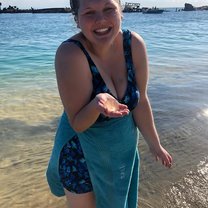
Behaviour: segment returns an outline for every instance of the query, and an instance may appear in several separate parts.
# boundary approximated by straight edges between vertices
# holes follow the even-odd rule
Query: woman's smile
[[[100,36],[108,34],[111,30],[113,28],[109,27],[102,27],[104,28],[95,29],[94,32],[96,35],[102,35]]]

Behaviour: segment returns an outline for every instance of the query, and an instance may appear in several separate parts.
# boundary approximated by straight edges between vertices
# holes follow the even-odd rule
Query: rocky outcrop
[[[193,4],[186,3],[185,4],[184,11],[193,11],[197,9],[192,5]]]
[[[10,6],[7,8],[3,8],[3,10],[0,10],[0,13],[67,13],[71,12],[71,9],[69,8],[53,8],[37,9],[32,9],[34,8],[28,9],[19,9],[18,7],[14,6]]]
[[[71,9],[69,8],[46,8],[44,9],[32,9],[32,13],[67,13],[71,12]]]
[[[197,11],[195,10],[199,11],[200,9],[200,11],[204,10],[208,10],[208,6],[195,7],[191,4],[187,3],[185,3],[185,6],[183,10],[186,11]]]
[[[200,7],[195,8],[198,10],[208,10],[208,6],[202,6]]]

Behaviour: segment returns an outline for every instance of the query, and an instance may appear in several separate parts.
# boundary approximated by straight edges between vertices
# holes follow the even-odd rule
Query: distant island
[[[190,11],[203,10],[208,10],[208,6],[195,7],[191,4],[187,3],[186,2],[183,10],[186,11]]]
[[[6,7],[2,9],[1,8],[2,4],[0,1],[0,13],[71,13],[71,9],[70,7],[62,8],[52,8],[36,9],[32,8],[28,9],[19,9],[18,7],[9,5],[6,9]],[[149,8],[145,7],[141,8],[140,5],[140,3],[127,3],[127,1],[123,7],[123,12],[143,12],[149,10],[147,9],[154,10],[152,9],[157,10],[159,9],[155,7]],[[197,11],[208,10],[208,6],[195,7],[191,4],[187,3],[185,3],[184,8],[179,10],[176,9],[176,11]]]
[[[15,6],[11,6],[11,4],[9,7],[1,9],[1,2],[0,5],[0,13],[69,13],[71,12],[71,8],[52,8],[36,9],[33,8],[29,9],[19,9],[19,8]]]

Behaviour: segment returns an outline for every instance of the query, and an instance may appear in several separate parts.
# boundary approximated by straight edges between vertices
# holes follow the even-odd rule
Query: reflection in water
[[[203,110],[202,116],[203,115],[207,117],[208,117],[208,109],[207,109]]]
[[[166,195],[166,205],[163,207],[166,208],[207,208],[208,204],[208,157],[202,161],[198,164],[197,169],[194,171],[190,171],[183,179],[176,183],[174,183],[170,190]]]
[[[152,159],[147,146],[141,137],[139,145],[141,160],[140,189],[140,208],[161,208],[164,201],[164,208],[207,208],[207,174],[208,130],[207,125],[208,117],[207,46],[207,27],[208,23],[207,12],[179,13],[167,12],[160,16],[144,16],[140,14],[125,14],[124,26],[141,34],[145,38],[150,59],[150,85],[148,89],[155,117],[156,123],[161,138],[161,142],[170,152],[175,160],[172,168],[168,170],[159,165]],[[0,39],[0,60],[1,64],[0,71],[0,157],[0,208],[65,208],[65,199],[53,197],[48,188],[45,177],[45,172],[51,151],[56,127],[62,108],[57,89],[53,64],[55,51],[59,43],[73,34],[76,29],[72,15],[53,14],[47,15],[16,14],[12,15],[1,15],[1,25],[0,36],[5,38]]]

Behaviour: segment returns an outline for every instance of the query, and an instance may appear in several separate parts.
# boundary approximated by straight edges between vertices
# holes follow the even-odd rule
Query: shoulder
[[[138,68],[140,64],[141,65],[145,64],[146,61],[147,63],[147,55],[145,42],[144,40],[138,33],[131,31],[131,45],[132,57],[135,67]]]
[[[145,41],[144,40],[138,33],[131,31],[131,43],[132,51],[135,52],[133,51],[138,51],[140,53],[145,53],[146,49]]]
[[[56,52],[56,61],[67,62],[71,61],[72,60],[76,60],[84,57],[84,55],[82,51],[78,46],[78,45],[73,42],[66,41],[62,43],[58,48]]]
[[[137,86],[140,92],[140,96],[146,95],[147,84],[148,80],[148,60],[147,56],[145,43],[142,37],[138,34],[134,32],[131,32],[132,36],[131,48],[132,52],[132,58],[134,66],[137,85]]]
[[[65,41],[59,46],[56,52],[55,63],[55,68],[57,72],[70,72],[74,71],[79,72],[83,72],[84,69],[89,68],[88,60],[87,60],[86,56],[79,46],[76,43],[72,42]]]
[[[78,81],[82,82],[86,81],[91,80],[91,73],[89,68],[89,64],[88,60],[86,56],[79,46],[73,42],[64,41],[58,48],[56,53],[55,62],[55,69],[57,77],[57,81],[62,84],[69,85],[69,83],[73,83]]]

